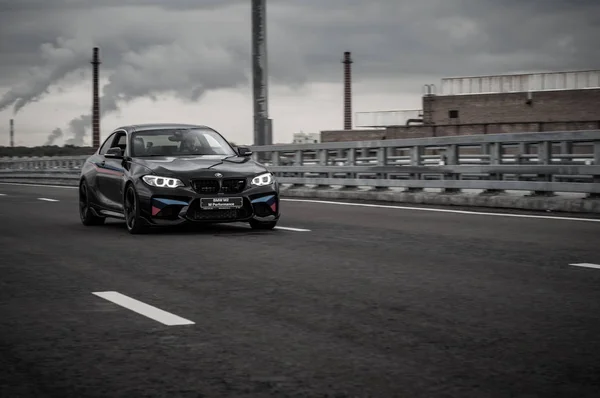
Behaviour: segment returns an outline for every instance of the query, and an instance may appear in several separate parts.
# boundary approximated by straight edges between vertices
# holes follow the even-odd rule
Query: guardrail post
[[[319,165],[323,166],[327,166],[329,162],[329,151],[326,149],[320,149],[317,154],[318,158],[318,161]],[[318,184],[316,188],[319,189],[326,189],[331,187],[327,184]],[[332,178],[332,177],[331,173],[326,173],[326,178]]]
[[[424,151],[424,147],[420,146],[413,146],[410,150],[410,167],[417,167],[422,166],[422,158]],[[416,187],[409,187],[404,191],[413,193],[418,192],[422,192],[424,188]],[[413,180],[421,180],[421,173],[411,173],[410,178]]]
[[[452,144],[447,146],[445,152],[446,165],[458,165],[458,160],[459,150],[457,145]],[[443,178],[445,180],[455,180],[460,179],[460,175],[453,173],[444,173]],[[443,191],[445,193],[460,193],[461,190],[457,188],[444,188]]]
[[[388,148],[386,147],[381,147],[377,149],[377,165],[381,167],[385,167],[387,165],[388,155]],[[384,180],[388,178],[388,175],[385,173],[378,173],[377,175],[377,179],[380,180]],[[376,186],[375,189],[378,190],[389,190],[389,188],[387,187],[382,187]]]
[[[348,150],[347,148],[346,163],[347,165],[351,166],[355,166],[356,164],[356,149],[354,148],[349,148]]]
[[[304,160],[304,154],[302,150],[296,150],[295,152],[293,165],[296,166],[303,166]],[[305,177],[303,172],[298,172],[295,177],[303,178]],[[291,188],[294,188],[301,187],[305,184],[293,184]]]
[[[336,161],[341,161],[345,158],[344,151],[343,149],[338,149],[336,155]]]
[[[346,151],[346,163],[344,163],[348,166],[356,166],[356,158],[357,150],[354,148],[348,148]],[[352,186],[342,186],[341,190],[356,190],[357,188],[358,187]],[[347,173],[345,178],[352,179],[356,179],[356,174],[354,173]]]
[[[271,164],[274,166],[279,166],[280,164],[280,152],[278,151],[272,151],[271,154]]]
[[[551,165],[552,155],[552,143],[549,141],[545,141],[537,143],[537,148],[538,164],[547,165]],[[552,175],[538,174],[537,177],[537,181],[546,182],[552,182]],[[552,196],[555,194],[553,192],[545,191],[534,191],[532,194],[535,196]]]
[[[370,148],[362,148],[361,151],[361,156],[360,156],[363,160],[361,161],[365,162],[367,162],[369,161],[365,159],[370,156]]]
[[[503,162],[504,149],[501,143],[496,143],[488,144],[489,164],[492,165],[501,165]],[[482,192],[482,195],[496,195],[500,194],[504,192],[503,190],[493,189],[487,189]],[[499,181],[503,180],[503,175],[499,173],[490,173],[488,177],[490,181],[491,180]]]
[[[600,163],[600,141],[596,141],[594,142],[593,143],[593,164],[599,167]],[[586,196],[591,199],[600,199],[600,194],[596,193],[590,193]],[[600,184],[600,175],[593,175],[592,180],[594,184]]]
[[[573,150],[573,145],[572,143],[567,141],[564,141],[560,143],[561,147],[561,154],[571,154]]]

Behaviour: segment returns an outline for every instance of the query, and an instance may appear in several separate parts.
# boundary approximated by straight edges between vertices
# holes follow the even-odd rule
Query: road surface
[[[169,229],[138,236],[128,235],[124,223],[116,220],[99,227],[83,227],[78,218],[76,189],[0,184],[0,397],[444,397],[597,397],[600,386],[600,268],[600,220],[554,218],[548,212],[535,219],[524,213],[506,215],[285,200],[280,230],[256,232],[241,224],[191,229]]]

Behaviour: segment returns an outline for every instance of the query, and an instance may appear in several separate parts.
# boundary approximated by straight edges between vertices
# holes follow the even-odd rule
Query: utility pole
[[[252,58],[253,80],[253,97],[254,119],[254,145],[272,145],[272,122],[269,118],[268,113],[268,70],[266,30],[266,0],[252,0],[251,4],[252,26]]]

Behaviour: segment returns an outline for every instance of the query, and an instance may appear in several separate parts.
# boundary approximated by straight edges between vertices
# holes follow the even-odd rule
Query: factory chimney
[[[347,51],[348,52],[344,52],[344,58],[342,62],[344,65],[344,130],[352,130],[352,94],[351,71],[351,65],[353,62],[351,58],[351,53]]]
[[[94,47],[93,52],[93,59],[91,63],[93,66],[93,94],[92,117],[92,147],[95,149],[99,148],[100,144],[100,117],[99,94],[99,66],[101,63],[99,60],[98,47]]]
[[[14,120],[12,119],[10,119],[10,147],[14,147]]]

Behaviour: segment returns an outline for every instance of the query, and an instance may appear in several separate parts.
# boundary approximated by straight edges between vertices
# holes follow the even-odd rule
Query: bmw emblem
[[[215,177],[219,178],[224,176],[220,173],[215,173]]]

